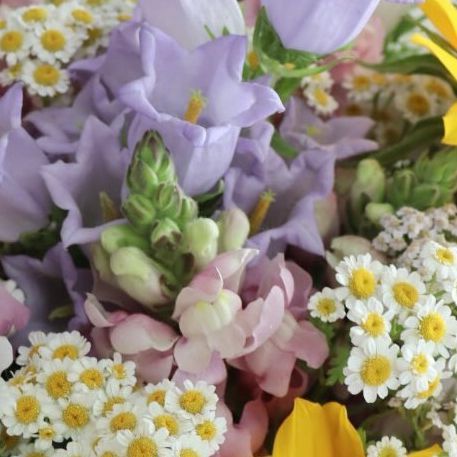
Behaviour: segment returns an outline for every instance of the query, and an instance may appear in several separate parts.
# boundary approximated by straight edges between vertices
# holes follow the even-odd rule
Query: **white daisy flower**
[[[422,119],[431,117],[437,114],[437,106],[435,97],[423,90],[423,88],[418,85],[414,85],[410,87],[397,92],[394,100],[396,108],[401,112],[405,119],[409,120],[410,122],[415,123]]]
[[[25,29],[35,30],[38,25],[46,23],[55,13],[55,9],[54,5],[32,5],[26,7],[20,8],[16,10],[16,16]]]
[[[105,389],[97,392],[96,398],[94,402],[93,411],[95,416],[105,416],[109,414],[112,410],[115,405],[119,405],[125,403],[132,394],[132,386],[127,386],[123,387],[116,382],[111,381],[106,384]]]
[[[146,409],[144,405],[137,404],[133,402],[126,402],[126,403],[114,405],[112,411],[105,416],[107,417],[100,417],[97,421],[96,426],[98,431],[103,435],[114,437],[117,432],[128,430],[132,432],[138,429],[146,412]]]
[[[202,440],[198,435],[190,434],[182,436],[179,440],[174,441],[173,450],[174,452],[173,457],[179,457],[187,455],[194,457],[209,457],[213,454],[207,442]]]
[[[441,301],[437,302],[434,296],[428,296],[426,301],[418,311],[416,316],[411,316],[406,319],[404,323],[405,329],[400,336],[405,343],[416,344],[421,340],[434,344],[434,354],[439,354],[445,358],[449,357],[449,348],[455,349],[457,341],[457,320],[452,314],[450,308]]]
[[[444,246],[432,240],[426,243],[421,254],[423,265],[430,274],[435,274],[439,280],[453,279],[457,277],[457,246]]]
[[[434,343],[421,340],[415,344],[405,344],[401,349],[402,356],[398,362],[400,384],[412,384],[416,391],[423,391],[427,389],[430,382],[439,375],[434,357],[433,358],[434,347]]]
[[[388,265],[382,274],[380,296],[383,302],[387,308],[399,313],[401,323],[411,312],[416,310],[419,304],[423,302],[426,291],[426,287],[420,276],[416,271],[411,273],[404,268],[397,269],[394,265]]]
[[[22,81],[26,84],[28,92],[33,95],[38,95],[42,97],[52,97],[58,94],[62,94],[68,91],[70,84],[69,76],[67,71],[59,66],[36,61],[29,60],[24,63],[22,77],[21,75]]]
[[[28,347],[22,346],[19,347],[18,352],[19,354],[16,360],[16,363],[21,366],[24,366],[30,363],[34,357],[39,355],[40,348],[45,346],[48,344],[50,336],[47,335],[43,332],[38,331],[34,332],[31,332],[28,337],[31,346]]]
[[[440,281],[439,285],[441,289],[445,292],[443,296],[442,297],[443,301],[447,304],[457,304],[457,278],[448,278],[450,279]]]
[[[147,404],[149,405],[154,402],[158,404],[163,407],[165,406],[165,399],[168,391],[172,390],[178,393],[178,390],[175,384],[167,379],[166,379],[157,384],[147,384],[144,389]]]
[[[398,439],[394,437],[388,437],[384,436],[381,440],[372,445],[367,448],[367,457],[406,457],[407,451],[404,446],[402,442]]]
[[[357,346],[367,344],[376,345],[376,342],[382,340],[388,343],[391,341],[390,335],[391,325],[391,321],[394,315],[394,310],[385,311],[381,302],[375,298],[371,297],[367,302],[355,301],[351,306],[347,315],[348,319],[357,324],[350,329],[350,335],[352,343]]]
[[[75,390],[86,392],[89,391],[97,391],[104,388],[106,381],[106,374],[105,370],[107,363],[105,360],[98,361],[96,358],[89,357],[85,357],[72,362],[69,376],[69,380],[73,383],[75,383]]]
[[[174,414],[167,411],[155,401],[149,405],[148,410],[147,418],[152,420],[156,429],[164,428],[168,431],[170,439],[173,441],[179,439],[181,435],[191,432],[194,428],[193,424],[189,419],[185,419],[177,414]]]
[[[5,67],[4,69],[0,71],[0,85],[7,86],[12,84],[17,81],[22,79],[22,75],[23,67],[22,63],[17,63],[17,64],[10,66]]]
[[[5,58],[7,65],[12,66],[28,57],[31,46],[34,40],[31,34],[18,23],[11,24],[6,28],[0,31],[0,58]]]
[[[40,347],[39,352],[42,357],[47,360],[58,359],[62,360],[66,358],[73,360],[77,360],[87,355],[90,350],[90,344],[78,331],[74,331],[70,332],[65,332],[57,334],[53,334],[46,346]]]
[[[397,356],[399,348],[395,345],[390,345],[384,341],[380,341],[373,345],[368,345],[364,347],[354,347],[351,352],[347,363],[347,367],[344,369],[345,383],[348,387],[349,392],[354,395],[362,392],[367,403],[373,403],[377,397],[382,399],[387,397],[389,390],[397,389],[399,385],[399,381],[397,375]]]
[[[112,360],[108,360],[106,364],[106,369],[112,379],[119,383],[122,386],[134,386],[137,381],[135,373],[136,369],[135,363],[131,361],[127,361],[123,362],[121,354],[117,353],[114,353]]]
[[[21,388],[26,385],[34,382],[36,378],[36,373],[34,369],[31,369],[30,365],[22,368],[15,372],[13,376],[9,379],[6,384],[13,387]]]
[[[60,360],[56,359],[57,360],[43,361],[41,369],[37,376],[37,382],[40,383],[50,397],[56,400],[63,398],[67,398],[72,394],[74,385],[69,376],[73,361],[69,359]]]
[[[88,8],[84,6],[79,2],[71,2],[63,5],[59,8],[59,12],[63,21],[67,26],[74,27],[91,28],[98,20],[98,16],[92,11]]]
[[[212,454],[216,453],[225,439],[225,434],[227,430],[227,424],[225,418],[219,417],[213,418],[209,417],[196,423],[194,432],[201,440],[207,444]]]
[[[300,85],[303,88],[307,86],[319,87],[325,90],[330,90],[334,83],[334,81],[329,71],[323,71],[316,74],[305,76],[302,80]]]
[[[343,87],[348,91],[348,97],[352,100],[359,102],[368,101],[372,100],[375,95],[379,90],[379,86],[373,78],[371,73],[364,71],[359,71],[351,74],[345,79],[343,83]]]
[[[428,401],[432,398],[437,398],[441,394],[442,390],[442,385],[441,378],[439,375],[428,384],[428,388],[422,391],[416,391],[412,385],[408,385],[398,392],[399,397],[405,400],[404,404],[405,408],[410,409],[416,409],[419,405],[423,404]],[[441,365],[444,371],[444,362],[441,358],[441,360],[437,362],[437,365]]]
[[[346,294],[342,289],[333,289],[326,287],[320,292],[315,293],[310,299],[308,305],[308,309],[312,317],[319,318],[321,321],[331,323],[344,318],[346,314],[344,309],[343,300]]]
[[[59,405],[60,413],[59,417],[55,422],[58,426],[63,428],[65,438],[76,438],[85,432],[87,428],[92,427],[91,418],[92,418],[91,411],[93,403],[93,395],[86,393],[84,394],[73,394],[69,399],[59,400]]]
[[[327,91],[320,87],[312,86],[308,86],[303,92],[309,106],[315,109],[317,113],[324,115],[330,115],[336,111],[339,105],[335,98]]]
[[[369,253],[364,255],[346,257],[336,268],[336,279],[342,286],[347,296],[346,301],[347,305],[357,300],[367,300],[371,297],[375,297],[378,289],[378,283],[383,267],[381,263],[373,260]]]
[[[169,390],[166,395],[165,402],[165,409],[173,413],[182,415],[182,417],[189,419],[198,419],[203,418],[215,412],[218,398],[215,392],[215,387],[207,384],[203,381],[199,381],[195,384],[188,380],[184,382],[184,389]]]
[[[53,449],[53,443],[61,443],[63,440],[64,426],[48,422],[42,422],[39,427],[36,436],[35,445],[36,449],[40,451],[44,451],[49,449]]]

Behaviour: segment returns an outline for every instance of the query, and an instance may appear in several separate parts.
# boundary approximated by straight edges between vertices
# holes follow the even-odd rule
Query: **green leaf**
[[[271,145],[274,150],[280,155],[291,160],[299,155],[299,151],[296,149],[280,136],[279,133],[275,132],[272,138]]]
[[[289,99],[300,86],[301,78],[281,78],[276,84],[274,88],[280,97],[283,103],[286,103]]]
[[[367,435],[366,431],[363,427],[359,427],[357,430],[357,432],[362,442],[363,448],[366,449],[367,445]]]
[[[343,383],[345,377],[343,371],[346,366],[349,357],[350,351],[349,347],[344,345],[336,346],[336,351],[334,355],[330,358],[330,369],[328,370],[327,377],[325,384],[328,386],[333,386],[338,383]]]
[[[59,319],[65,319],[73,316],[74,312],[73,307],[70,303],[70,305],[66,305],[56,308],[49,314],[48,318],[51,322],[52,321]]]

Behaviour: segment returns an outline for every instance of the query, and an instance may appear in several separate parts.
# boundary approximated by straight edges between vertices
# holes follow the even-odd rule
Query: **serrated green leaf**
[[[343,373],[344,368],[346,367],[347,361],[349,357],[350,351],[349,346],[337,346],[335,354],[331,357],[330,362],[330,369],[328,370],[327,377],[325,384],[328,386],[332,386],[338,383],[343,383],[345,377]]]

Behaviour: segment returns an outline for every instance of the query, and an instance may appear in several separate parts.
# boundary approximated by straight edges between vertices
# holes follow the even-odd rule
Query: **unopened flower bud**
[[[175,222],[167,218],[168,219],[163,219],[158,222],[152,231],[150,235],[150,240],[152,248],[163,247],[165,246],[171,249],[176,248],[180,241],[182,236],[181,232],[179,228]]]
[[[147,232],[157,217],[155,208],[152,202],[145,196],[138,194],[131,194],[123,204],[122,208],[123,212],[129,221],[133,224],[136,229],[143,232]]]
[[[186,252],[190,252],[194,257],[197,268],[201,268],[205,266],[216,257],[218,250],[219,227],[213,220],[205,218],[199,218],[187,224],[184,231],[184,248]]]
[[[157,175],[152,168],[147,165],[144,161],[136,157],[134,157],[128,173],[127,180],[130,191],[134,193],[141,194],[147,197],[152,197],[159,183]]]
[[[385,215],[390,214],[394,214],[395,210],[394,210],[393,206],[387,203],[378,203],[370,202],[365,208],[365,215],[371,222],[375,224],[379,224],[380,219]]]
[[[246,241],[249,235],[250,227],[249,220],[246,214],[240,208],[232,208],[232,209],[224,211],[221,215],[217,223],[219,228],[219,241],[218,248],[219,252],[223,252],[236,250],[242,247]]]
[[[147,250],[149,247],[148,240],[141,236],[136,232],[134,231],[133,227],[127,224],[122,224],[109,227],[102,232],[100,239],[102,247],[108,254],[112,254],[120,248],[127,246],[134,246],[142,250]]]

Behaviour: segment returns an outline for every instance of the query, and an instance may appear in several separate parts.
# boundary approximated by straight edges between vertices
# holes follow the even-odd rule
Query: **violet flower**
[[[283,43],[286,47],[319,54],[326,54],[337,50],[350,42],[359,34],[374,12],[380,0],[327,0],[323,1],[309,0],[262,0],[262,4],[266,7],[268,16],[279,35]],[[397,3],[412,4],[421,2],[423,0],[389,0]]]
[[[251,216],[251,236],[248,245],[272,256],[282,251],[290,244],[319,255],[324,255],[324,246],[316,222],[314,212],[316,202],[328,196],[333,189],[335,156],[319,147],[304,151],[288,165],[269,145],[275,128],[267,122],[256,125],[249,131],[250,137],[240,138],[235,159],[225,178],[224,207],[229,208],[237,206]]]
[[[283,108],[278,95],[270,88],[262,84],[242,82],[242,72],[246,54],[246,39],[238,36],[227,36],[213,40],[190,52],[180,46],[172,39],[157,29],[144,25],[140,31],[140,45],[144,76],[126,85],[120,92],[120,99],[135,112],[140,114],[130,131],[129,144],[133,146],[147,129],[157,130],[162,136],[173,157],[181,185],[187,194],[194,195],[207,191],[223,176],[231,162],[241,127],[249,126]]]
[[[0,212],[2,216],[2,223],[0,227],[0,240],[8,242],[17,241],[22,233],[38,230],[47,224],[51,206],[50,198],[39,172],[40,168],[48,163],[48,159],[30,136],[21,125],[21,114],[23,99],[22,86],[18,84],[8,90],[0,100]]]
[[[97,240],[104,228],[111,224],[103,210],[103,199],[107,200],[113,212],[111,219],[117,219],[116,211],[120,206],[121,192],[125,175],[130,159],[130,154],[126,149],[122,149],[119,140],[120,132],[110,128],[92,116],[86,123],[75,156],[76,163],[66,163],[62,161],[43,167],[42,174],[54,202],[58,207],[69,211],[62,227],[61,236],[65,248],[74,244],[86,244]]]

